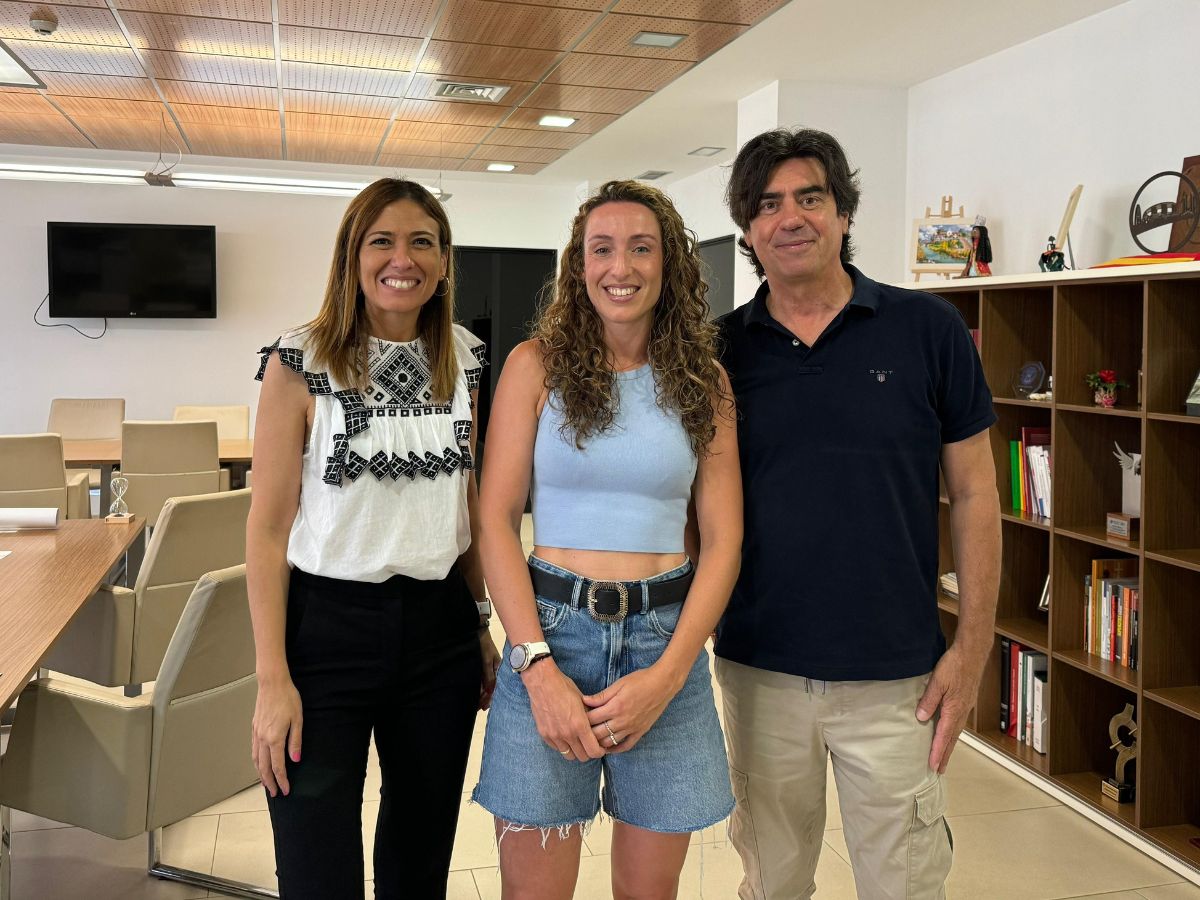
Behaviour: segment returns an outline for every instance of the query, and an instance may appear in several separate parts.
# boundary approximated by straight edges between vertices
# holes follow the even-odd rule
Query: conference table
[[[0,552],[12,551],[0,560],[0,711],[7,710],[56,639],[145,528],[144,517],[134,516],[129,524],[109,525],[102,519],[64,520],[57,529],[0,533]]]
[[[109,525],[102,519],[65,520],[57,529],[0,533],[0,714],[7,710],[28,682],[46,653],[144,529],[144,518],[135,516],[128,524]],[[0,806],[0,900],[8,896],[10,875],[7,810]]]
[[[121,439],[103,440],[63,440],[64,462],[68,468],[97,468],[101,470],[100,485],[100,516],[107,514],[111,502],[110,481],[114,467],[120,464],[122,445]],[[231,479],[234,484],[239,484],[252,460],[253,452],[253,439],[223,439],[218,441],[218,455],[221,464],[231,468]]]

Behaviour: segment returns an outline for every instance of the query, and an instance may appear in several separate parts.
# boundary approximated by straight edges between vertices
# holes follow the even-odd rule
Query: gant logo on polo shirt
[[[888,376],[894,374],[894,370],[870,369],[869,373],[875,376],[875,379],[879,382],[885,382]]]

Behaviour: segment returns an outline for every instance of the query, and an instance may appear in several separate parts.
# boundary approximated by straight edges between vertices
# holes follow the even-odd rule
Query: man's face
[[[819,161],[808,157],[787,159],[773,170],[759,199],[757,209],[743,238],[751,246],[764,269],[768,281],[775,284],[824,278],[841,268],[840,257],[842,238],[848,231],[848,216],[838,213],[834,197],[828,190],[825,171]]]

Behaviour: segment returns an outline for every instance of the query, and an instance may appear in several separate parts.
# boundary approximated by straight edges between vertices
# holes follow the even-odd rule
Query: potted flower
[[[1106,369],[1086,374],[1084,378],[1085,382],[1094,392],[1094,402],[1096,406],[1110,408],[1116,406],[1116,392],[1118,388],[1128,388],[1128,383],[1118,380],[1115,370]]]

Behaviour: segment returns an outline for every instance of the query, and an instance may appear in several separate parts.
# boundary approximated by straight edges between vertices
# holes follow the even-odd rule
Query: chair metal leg
[[[279,894],[277,890],[264,888],[192,870],[182,869],[162,863],[160,857],[161,828],[148,833],[148,873],[159,878],[188,884],[233,897],[250,898],[272,898],[278,900]],[[0,900],[7,900],[1,894]]]
[[[9,808],[0,805],[0,900],[9,900],[11,893],[11,874],[10,841],[11,832]]]

